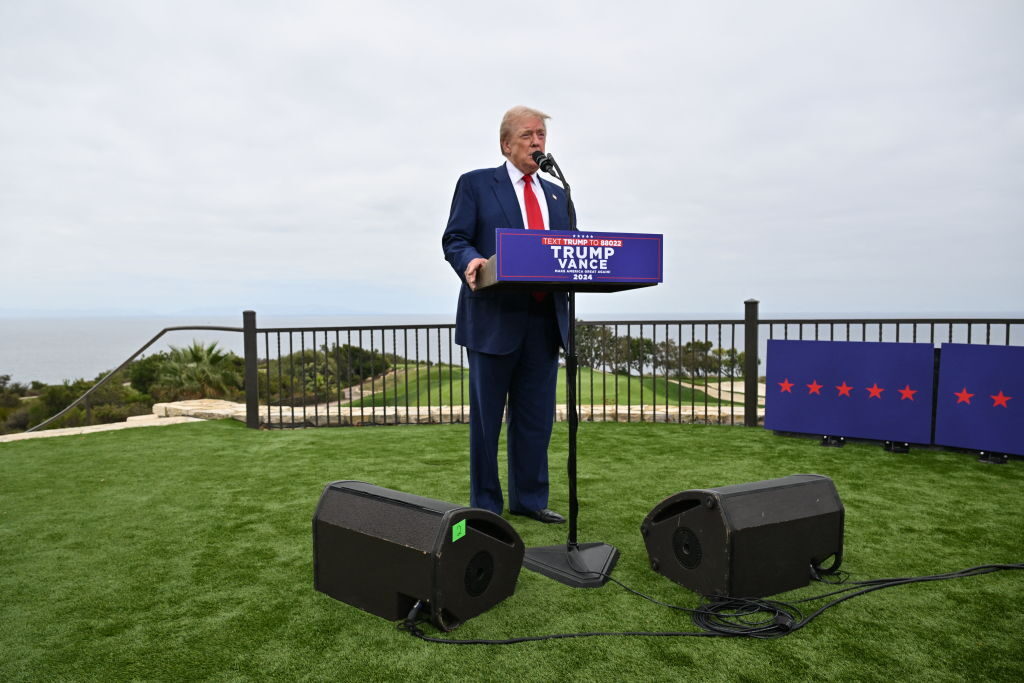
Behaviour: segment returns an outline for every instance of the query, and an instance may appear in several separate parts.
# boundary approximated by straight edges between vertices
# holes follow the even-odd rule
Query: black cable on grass
[[[424,605],[423,601],[418,601],[405,619],[397,627],[422,640],[434,643],[468,645],[505,645],[539,641],[588,637],[745,637],[763,639],[780,638],[801,629],[829,609],[847,600],[875,591],[910,584],[970,577],[1008,570],[1023,570],[1024,564],[987,564],[948,573],[924,576],[874,579],[862,581],[848,581],[848,575],[829,579],[814,577],[821,583],[846,586],[835,591],[790,602],[760,599],[705,596],[710,601],[694,609],[663,602],[629,587],[611,576],[603,576],[629,592],[660,606],[689,613],[694,623],[701,631],[678,631],[656,632],[639,631],[566,633],[519,637],[498,640],[480,639],[457,640],[427,636],[417,625],[418,616]],[[805,617],[797,605],[837,596],[841,596],[827,603]]]

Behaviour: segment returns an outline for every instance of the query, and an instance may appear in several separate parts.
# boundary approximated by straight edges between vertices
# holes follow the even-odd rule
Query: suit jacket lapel
[[[548,208],[549,224],[547,229],[558,230],[569,230],[569,224],[563,221],[563,216],[567,216],[567,205],[563,188],[541,178],[541,188],[543,189]]]
[[[522,213],[519,206],[519,202],[505,166],[503,165],[494,170],[494,190],[496,198],[508,222],[507,227],[512,228],[524,228]]]

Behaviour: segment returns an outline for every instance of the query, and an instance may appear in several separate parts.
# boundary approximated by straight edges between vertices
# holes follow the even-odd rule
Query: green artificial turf
[[[387,622],[312,590],[311,518],[325,483],[355,479],[460,504],[468,500],[467,427],[461,425],[258,431],[227,421],[0,443],[0,680],[492,680],[496,681],[687,680],[711,681],[1020,680],[1024,675],[1019,627],[1024,611],[1024,571],[882,590],[841,604],[796,633],[776,640],[701,638],[612,637],[558,640],[505,646],[451,646],[420,642]],[[858,579],[939,573],[989,563],[1024,561],[1024,519],[1020,513],[1024,468],[1018,460],[1006,466],[980,465],[970,455],[920,449],[902,455],[887,453],[877,444],[851,443],[841,449],[822,449],[815,441],[739,427],[659,424],[583,424],[579,432],[580,540],[612,543],[623,553],[613,577],[664,601],[695,608],[700,598],[650,570],[638,525],[657,502],[678,491],[746,482],[812,471],[832,477],[846,509],[844,568]],[[695,629],[686,615],[646,602],[612,584],[596,589],[572,589],[524,569],[513,596],[453,631],[449,637],[494,639],[562,632]],[[552,507],[566,513],[565,424],[557,424],[551,453]],[[509,517],[528,547],[562,543],[567,529]],[[827,591],[817,584],[778,597],[791,600]]]

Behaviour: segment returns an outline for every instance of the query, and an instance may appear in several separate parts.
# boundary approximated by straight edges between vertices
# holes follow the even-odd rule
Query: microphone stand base
[[[604,543],[586,543],[577,545],[558,545],[528,548],[525,552],[523,567],[574,588],[596,588],[605,584],[619,557],[619,552],[615,547]]]

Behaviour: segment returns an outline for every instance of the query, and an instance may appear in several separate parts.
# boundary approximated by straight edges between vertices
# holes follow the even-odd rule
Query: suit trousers
[[[501,515],[504,503],[498,469],[498,450],[502,421],[507,399],[508,409],[507,453],[509,509],[517,512],[545,509],[548,505],[549,484],[547,454],[553,423],[560,336],[550,293],[542,302],[531,300],[527,326],[521,344],[510,354],[496,355],[468,350],[470,374],[470,505]]]

